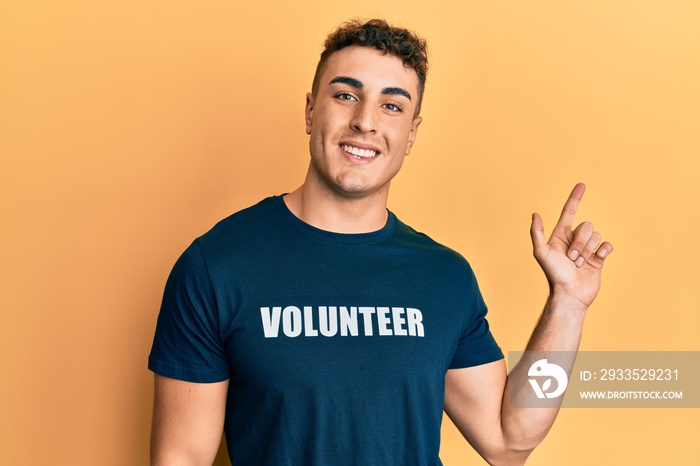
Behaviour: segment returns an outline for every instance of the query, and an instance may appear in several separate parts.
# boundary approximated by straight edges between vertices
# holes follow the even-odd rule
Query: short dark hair
[[[343,24],[327,37],[315,73],[312,86],[312,94],[316,95],[319,85],[320,78],[325,70],[328,58],[335,52],[347,47],[355,45],[374,48],[383,52],[393,55],[402,60],[405,67],[415,70],[419,81],[417,105],[415,114],[419,115],[428,70],[427,45],[426,41],[413,32],[406,29],[392,26],[382,19],[372,19],[363,23],[358,20],[351,20]]]

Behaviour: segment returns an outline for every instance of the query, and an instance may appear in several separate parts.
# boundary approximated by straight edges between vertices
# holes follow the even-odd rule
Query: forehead
[[[328,58],[325,69],[320,80],[320,87],[328,86],[331,80],[338,76],[345,76],[357,79],[363,83],[365,89],[370,90],[374,89],[379,90],[389,87],[402,87],[416,97],[418,90],[418,77],[414,69],[405,67],[401,59],[395,56],[373,48],[358,46],[350,46],[333,53]]]

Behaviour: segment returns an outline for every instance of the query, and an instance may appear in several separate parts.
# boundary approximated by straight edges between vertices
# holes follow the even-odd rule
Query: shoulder
[[[393,240],[400,249],[395,252],[403,258],[397,261],[402,264],[406,270],[411,270],[425,282],[444,291],[451,296],[457,297],[472,296],[478,288],[476,276],[468,260],[459,252],[435,240],[429,236],[398,220]]]
[[[443,267],[448,266],[465,271],[471,274],[472,270],[469,263],[462,254],[447,246],[438,242],[425,233],[419,231],[397,219],[396,236],[396,240],[405,246],[414,253],[425,257],[433,261],[439,261]]]
[[[279,203],[281,199],[279,196],[270,196],[253,205],[238,211],[219,221],[216,225],[197,239],[202,242],[215,241],[218,237],[239,233],[257,229],[274,218],[275,210],[279,208]]]
[[[274,230],[279,234],[279,217],[276,212],[280,198],[276,195],[264,199],[256,204],[236,212],[221,220],[209,230],[194,240],[178,260],[178,267],[200,273],[203,269],[211,273],[223,264],[239,264],[259,254],[260,250],[265,250],[270,245],[269,236]]]
[[[274,231],[279,230],[280,215],[279,215],[281,199],[279,196],[272,196],[262,200],[258,203],[234,213],[220,221],[208,231],[195,240],[205,256],[218,253],[221,249],[229,250],[237,245],[253,245],[257,242],[264,241],[264,237]]]

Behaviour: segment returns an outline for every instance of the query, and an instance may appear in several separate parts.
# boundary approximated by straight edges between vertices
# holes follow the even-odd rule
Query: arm
[[[207,384],[187,382],[166,377],[155,374],[155,393],[151,445],[151,466],[195,466],[204,465],[211,466],[216,456],[221,440],[225,411],[228,381]]]
[[[572,229],[574,215],[586,187],[579,183],[571,193],[549,240],[545,239],[542,221],[538,214],[534,214],[531,229],[534,255],[544,272],[550,286],[550,294],[541,316],[527,346],[527,351],[576,351],[579,345],[585,312],[595,298],[600,286],[600,275],[605,259],[612,251],[612,245],[606,241],[601,244],[601,237],[587,221]],[[504,362],[500,361],[475,367],[449,370],[446,376],[445,411],[468,441],[491,464],[523,464],[530,453],[544,438],[551,427],[558,413],[558,404],[550,408],[514,408],[508,404],[508,384],[525,385],[530,362],[523,359],[507,376]],[[573,358],[565,369],[570,374]]]

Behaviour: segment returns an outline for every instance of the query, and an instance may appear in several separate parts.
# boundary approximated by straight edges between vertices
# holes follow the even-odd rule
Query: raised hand
[[[545,239],[543,222],[539,214],[534,213],[532,218],[531,233],[534,255],[546,275],[552,294],[576,299],[585,307],[590,306],[597,294],[600,287],[600,276],[605,259],[613,250],[612,244],[606,241],[601,243],[601,235],[595,230],[590,222],[584,222],[573,228],[574,217],[579,203],[585,191],[585,185],[580,183],[575,186],[565,204],[560,217],[548,241]]]

